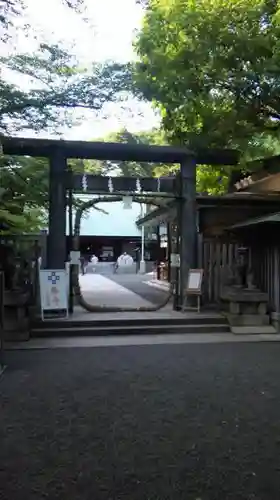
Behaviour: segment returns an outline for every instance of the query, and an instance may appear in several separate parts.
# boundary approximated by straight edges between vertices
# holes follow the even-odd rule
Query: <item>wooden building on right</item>
[[[230,183],[229,190],[237,196],[256,196],[267,201],[274,199],[276,203],[275,210],[257,217],[249,217],[232,225],[228,229],[231,238],[237,238],[244,246],[248,248],[249,266],[252,271],[252,276],[255,284],[263,291],[268,294],[269,302],[269,310],[271,321],[278,332],[280,332],[280,156],[273,157],[264,159],[253,162],[249,165],[249,171],[243,176],[241,176]],[[277,209],[277,201],[279,198],[279,206]]]
[[[196,267],[203,270],[202,304],[207,308],[225,309],[234,330],[242,327],[242,333],[255,333],[258,320],[263,328],[272,324],[280,334],[280,157],[260,160],[257,170],[256,165],[252,164],[252,172],[248,171],[245,176],[233,173],[228,193],[220,196],[197,194],[196,200],[197,218],[197,240]],[[160,226],[166,225],[166,232],[172,235],[175,227],[180,228],[180,220],[178,224],[176,206],[172,203],[155,210],[137,222],[155,230]],[[243,293],[246,315],[239,314],[243,306],[240,302]],[[232,294],[232,284],[235,279],[235,294]],[[172,253],[172,247],[167,254]],[[173,275],[169,272],[169,279]]]

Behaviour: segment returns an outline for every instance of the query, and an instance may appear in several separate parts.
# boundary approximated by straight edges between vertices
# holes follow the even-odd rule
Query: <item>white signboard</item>
[[[68,315],[68,295],[67,291],[68,287],[67,280],[67,275],[66,270],[40,270],[39,276],[40,284],[40,288],[41,310],[42,319],[44,319],[44,311],[51,310],[65,310],[67,317]]]
[[[198,290],[196,289],[200,289],[200,274],[196,273],[191,273],[189,276],[188,284],[188,288]]]
[[[196,293],[200,294],[201,292],[202,281],[203,275],[203,270],[201,269],[190,269],[189,272],[188,277],[187,288],[187,292]]]
[[[179,268],[180,266],[180,254],[172,253],[170,256],[170,263],[171,267]]]
[[[71,251],[70,254],[70,260],[71,264],[76,265],[80,265],[80,251]]]

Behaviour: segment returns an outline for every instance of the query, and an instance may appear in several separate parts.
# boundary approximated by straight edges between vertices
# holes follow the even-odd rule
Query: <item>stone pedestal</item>
[[[275,329],[277,333],[280,333],[280,313],[278,312],[272,312],[271,315],[271,323]]]
[[[256,289],[252,290],[232,286],[223,289],[220,296],[221,303],[227,317],[233,333],[247,334],[250,333],[254,334],[263,333],[275,333],[274,329],[270,324],[270,318],[268,312],[268,294],[267,294]]]
[[[16,291],[5,291],[4,296],[4,339],[7,341],[16,341],[29,340],[30,334],[30,321],[28,307],[29,294],[27,293]]]

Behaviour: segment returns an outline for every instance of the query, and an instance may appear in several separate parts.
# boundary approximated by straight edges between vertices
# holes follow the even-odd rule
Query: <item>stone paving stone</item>
[[[99,306],[103,306],[128,307],[132,308],[137,307],[153,307],[152,303],[144,299],[135,293],[127,289],[121,285],[100,274],[86,274],[79,277],[82,292],[85,300],[91,304]]]

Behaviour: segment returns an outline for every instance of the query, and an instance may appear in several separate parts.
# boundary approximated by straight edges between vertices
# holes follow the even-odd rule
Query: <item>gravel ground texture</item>
[[[251,344],[163,345],[95,348],[76,348],[33,351],[12,351],[5,353],[8,367],[0,379],[0,500],[7,500],[197,500],[279,500],[280,480],[280,345],[272,343]]]
[[[166,291],[150,286],[146,282],[151,281],[151,276],[147,275],[130,275],[114,274],[106,277],[118,284],[140,296],[142,298],[151,302],[152,304],[157,305],[162,304],[166,299],[167,295]]]

